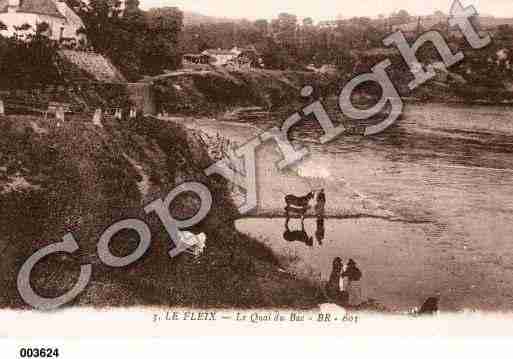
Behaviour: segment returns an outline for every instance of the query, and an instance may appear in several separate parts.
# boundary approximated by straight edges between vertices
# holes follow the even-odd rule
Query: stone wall
[[[96,81],[106,83],[126,83],[127,81],[118,69],[113,65],[109,59],[97,53],[71,50],[60,50],[58,53],[61,58],[75,66],[82,71],[87,73],[90,77]],[[73,79],[75,74],[71,73],[66,76],[67,77]]]
[[[79,113],[86,113],[94,111],[97,108],[101,108],[106,111],[119,107],[128,109],[130,102],[126,85],[122,84],[90,83],[81,83],[83,84],[65,85],[36,85],[32,88],[28,89],[4,88],[0,90],[0,98],[5,104],[7,113],[15,114],[18,113],[35,113],[47,111],[50,102],[56,102],[69,104],[70,112]]]

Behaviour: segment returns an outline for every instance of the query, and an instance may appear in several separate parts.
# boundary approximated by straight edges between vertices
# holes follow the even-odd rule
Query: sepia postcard
[[[0,0],[0,293],[0,338],[145,338],[249,336],[364,337],[400,336],[496,338],[510,336],[513,307],[513,6],[510,0],[434,0],[430,2],[398,0],[245,1],[225,0]],[[59,345],[17,342],[8,358],[79,358]]]

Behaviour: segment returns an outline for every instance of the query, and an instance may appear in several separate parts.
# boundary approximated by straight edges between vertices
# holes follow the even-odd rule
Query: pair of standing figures
[[[336,257],[333,262],[332,271],[328,282],[326,286],[326,293],[329,299],[335,303],[344,307],[361,305],[362,299],[360,282],[361,284],[362,273],[357,266],[355,261],[351,258],[345,265],[340,257]]]

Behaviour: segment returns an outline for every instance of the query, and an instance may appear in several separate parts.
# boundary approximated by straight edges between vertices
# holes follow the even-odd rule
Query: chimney
[[[66,3],[63,1],[57,1],[56,3],[58,10],[61,14],[62,16],[66,17]]]
[[[19,9],[20,5],[20,0],[8,0],[8,12],[15,12]]]
[[[124,12],[126,13],[133,12],[137,12],[139,9],[139,4],[140,4],[139,0],[125,0],[124,3]]]

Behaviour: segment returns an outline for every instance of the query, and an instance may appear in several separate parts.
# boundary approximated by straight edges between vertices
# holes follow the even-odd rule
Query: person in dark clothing
[[[433,315],[437,313],[438,309],[439,297],[429,297],[423,304],[418,312],[419,315]]]
[[[341,276],[344,277],[348,276],[347,277],[352,281],[358,281],[362,278],[362,274],[360,270],[356,265],[355,261],[353,259],[349,259],[347,266],[345,270],[342,274]]]
[[[348,293],[341,290],[340,285],[340,281],[341,275],[343,268],[343,263],[341,257],[336,257],[333,261],[331,274],[329,279],[326,285],[326,294],[329,300],[340,306],[346,306],[348,302]]]
[[[348,293],[348,304],[352,306],[360,305],[361,301],[361,290],[360,281],[362,277],[362,273],[358,267],[353,259],[350,258],[344,271],[341,275],[343,285],[342,286],[342,290]]]
[[[321,189],[317,195],[315,208],[317,216],[319,217],[323,217],[324,215],[326,200],[326,196],[324,190],[325,189]]]

